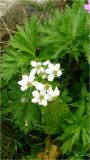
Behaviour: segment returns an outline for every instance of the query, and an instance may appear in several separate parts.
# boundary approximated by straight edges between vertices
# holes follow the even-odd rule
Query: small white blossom
[[[43,63],[44,67],[45,66],[49,64],[51,62],[48,60],[44,62]]]
[[[35,77],[36,70],[34,69],[32,69],[30,73],[31,76]]]
[[[46,83],[45,85],[44,83],[43,90],[42,88],[43,92],[47,92],[48,94],[48,92],[52,87],[50,84]]]
[[[49,62],[48,67],[45,71],[45,73],[49,74],[48,77],[48,81],[53,81],[54,77],[58,77],[61,76],[62,72],[60,69],[60,64],[58,64],[58,63],[54,65],[51,63],[50,64]]]
[[[46,92],[50,89],[52,88],[50,84],[46,83],[47,84],[44,84],[37,82],[35,83],[34,84],[34,85],[36,89],[45,93]]]
[[[43,90],[44,84],[43,84],[39,82],[35,81],[34,84],[35,88],[38,90]]]
[[[50,95],[49,101],[51,101],[57,98],[60,94],[60,91],[57,86],[54,91],[51,87],[48,91],[49,96]]]
[[[36,90],[32,92],[32,94],[34,98],[32,100],[33,103],[39,103],[39,105],[47,106],[47,102],[49,99],[49,95],[46,93],[40,91],[40,92]]]
[[[28,89],[29,87],[33,85],[34,77],[35,76],[28,75],[30,76],[24,75],[22,75],[22,80],[17,82],[19,83],[17,84],[21,85],[21,90],[24,91]]]
[[[32,73],[38,73],[36,74],[44,73],[44,68],[42,66],[41,62],[39,62],[31,61],[31,65],[35,68],[33,70],[32,68]]]

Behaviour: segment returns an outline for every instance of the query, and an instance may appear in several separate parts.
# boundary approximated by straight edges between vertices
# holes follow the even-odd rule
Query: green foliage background
[[[88,75],[90,60],[90,55],[89,34],[90,30],[89,17],[88,13],[83,9],[84,1],[76,1],[71,7],[67,6],[62,12],[55,10],[54,12],[48,20],[40,22],[36,16],[31,17],[31,19],[27,21],[23,27],[17,27],[17,31],[14,36],[11,37],[9,44],[11,45],[7,48],[5,53],[2,57],[2,74],[1,72],[2,80],[1,79],[2,87],[2,93],[1,97],[2,111],[2,119],[8,118],[11,124],[15,126],[14,128],[20,135],[20,140],[24,135],[27,137],[32,134],[37,139],[41,142],[47,136],[51,136],[53,140],[57,143],[61,150],[62,155],[68,156],[68,159],[75,158],[82,159],[88,156],[89,150],[89,142],[90,144],[89,135],[90,134],[89,127],[89,118],[90,114],[89,103],[89,92],[88,88],[89,84]],[[63,74],[61,78],[55,82],[58,86],[60,88],[61,94],[59,98],[51,104],[49,103],[47,107],[41,107],[37,105],[31,103],[30,98],[32,90],[28,90],[22,93],[17,83],[20,78],[22,74],[27,74],[30,70],[30,60],[42,61],[41,62],[48,59],[52,61],[56,63],[60,63],[63,70]],[[43,143],[37,150],[39,141],[33,142],[29,142],[30,154],[32,157],[39,151],[43,149]],[[13,143],[14,147],[20,148],[20,147],[16,139]],[[23,97],[27,97],[27,101],[23,103],[21,101]],[[37,143],[35,149],[35,146],[33,147],[32,143]],[[28,125],[25,127],[25,121],[27,120]],[[17,154],[15,152],[13,155]]]

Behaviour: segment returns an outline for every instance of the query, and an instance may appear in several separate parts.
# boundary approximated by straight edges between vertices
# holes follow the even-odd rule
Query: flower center
[[[32,86],[32,82],[28,81],[27,84],[28,87]]]
[[[39,70],[40,70],[40,67],[42,67],[38,64],[37,63],[36,69]]]
[[[49,84],[45,84],[44,89],[47,90],[51,87],[50,86]]]
[[[53,73],[55,75],[57,75],[58,71],[56,70],[54,70]]]
[[[41,101],[44,99],[44,95],[40,95],[39,98],[40,102]]]

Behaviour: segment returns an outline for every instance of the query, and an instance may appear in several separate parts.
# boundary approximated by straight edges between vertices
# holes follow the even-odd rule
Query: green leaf
[[[90,47],[89,40],[88,42],[84,44],[84,48],[85,56],[89,64],[90,64]]]
[[[80,144],[82,144],[82,148],[86,148],[88,151],[89,132],[88,134],[88,132],[89,124],[87,114],[83,113],[83,111],[79,113],[82,115],[77,114],[77,110],[75,113],[76,114],[72,114],[71,112],[70,117],[68,114],[68,118],[65,119],[62,125],[63,132],[62,135],[61,135],[56,139],[61,141],[63,142],[62,147],[62,148],[63,153],[68,153],[68,152],[72,153],[73,149],[74,148],[79,147]],[[81,108],[80,112],[82,110]],[[83,114],[83,115],[81,114],[82,112]],[[69,149],[68,147],[69,144]]]
[[[42,122],[43,128],[45,133],[50,134],[48,135],[58,133],[60,129],[60,124],[62,120],[63,122],[63,120],[67,115],[69,113],[69,109],[67,105],[68,104],[62,103],[60,103],[60,105],[58,100],[56,101],[54,101],[50,103],[44,111],[43,113]]]
[[[13,113],[11,114],[13,122],[18,126],[19,126],[21,130],[25,131],[25,133],[30,131],[31,130],[35,128],[39,128],[38,127],[40,124],[40,115],[39,111],[36,106],[33,105],[29,103],[19,103],[21,102],[16,103],[12,102],[5,110],[6,111],[2,113],[4,114],[9,113]],[[28,123],[27,124],[27,125],[24,124]]]
[[[89,140],[88,134],[87,133],[84,127],[82,130],[82,141],[84,146],[87,146],[87,144]]]
[[[17,73],[17,65],[14,63],[7,63],[9,64],[5,63],[1,66],[3,67],[2,70],[2,74],[1,74],[3,78],[4,76],[5,80],[6,78],[8,82],[11,78],[12,76],[12,75]]]
[[[71,138],[70,138],[66,140],[62,146],[62,149],[61,147],[63,154],[64,154],[68,152],[68,150],[71,151],[70,142],[71,144]]]
[[[83,115],[85,108],[86,107],[84,102],[82,100],[81,103],[79,106],[79,108],[77,112],[78,116],[82,117],[81,116]]]
[[[72,101],[72,98],[67,94],[69,94],[67,89],[63,89],[65,90],[61,93],[60,101],[64,101],[62,102],[66,103],[64,102],[68,103]]]
[[[30,56],[35,57],[36,53],[36,51],[38,44],[38,25],[37,18],[33,16],[30,21],[28,21],[26,22],[24,27],[19,27],[18,25],[17,29],[18,27],[18,30],[15,35],[16,36],[12,36],[10,41],[10,45],[14,48],[19,49],[17,50],[22,51],[29,54]]]
[[[1,73],[2,77],[8,81],[12,78],[12,76],[17,74],[18,72],[19,69],[19,73],[23,66],[24,66],[25,69],[28,65],[29,66],[31,58],[31,57],[22,52],[18,51],[15,50],[11,48],[12,49],[7,49],[6,53],[2,56],[2,68]]]
[[[89,36],[88,38],[89,32],[89,27],[87,24],[87,15],[84,10],[83,7],[83,6],[80,2],[80,6],[79,4],[78,7],[74,5],[73,4],[71,9],[71,7],[66,7],[64,11],[64,12],[55,11],[53,18],[52,17],[41,26],[40,30],[42,35],[43,35],[41,38],[41,46],[44,46],[40,56],[43,58],[44,58],[44,56],[48,58],[49,55],[49,59],[58,58],[63,58],[67,53],[72,54],[75,58],[76,59],[83,53],[84,49],[84,44],[89,42]],[[47,50],[48,47],[48,52]],[[89,54],[88,55],[89,57]]]
[[[87,85],[83,84],[81,92],[81,97],[83,100],[87,99],[85,100],[89,100],[89,94],[86,88],[86,86]]]

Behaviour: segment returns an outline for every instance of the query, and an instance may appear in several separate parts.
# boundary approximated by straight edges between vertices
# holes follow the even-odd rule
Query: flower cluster
[[[37,104],[47,106],[47,102],[56,99],[57,95],[58,97],[60,93],[60,91],[57,86],[53,91],[52,85],[48,83],[47,84],[47,79],[50,82],[54,80],[55,77],[60,77],[62,73],[61,69],[60,68],[60,64],[56,63],[58,64],[53,64],[49,61],[46,61],[42,63],[40,62],[31,61],[31,66],[33,67],[29,75],[30,76],[24,75],[22,75],[22,80],[17,83],[21,86],[21,90],[24,91],[28,89],[28,88],[32,86],[36,88],[35,89],[32,93],[33,97],[31,101],[34,103],[39,103]],[[45,80],[44,84],[39,82],[35,79],[38,79],[35,77],[39,77],[42,78],[42,81]]]

